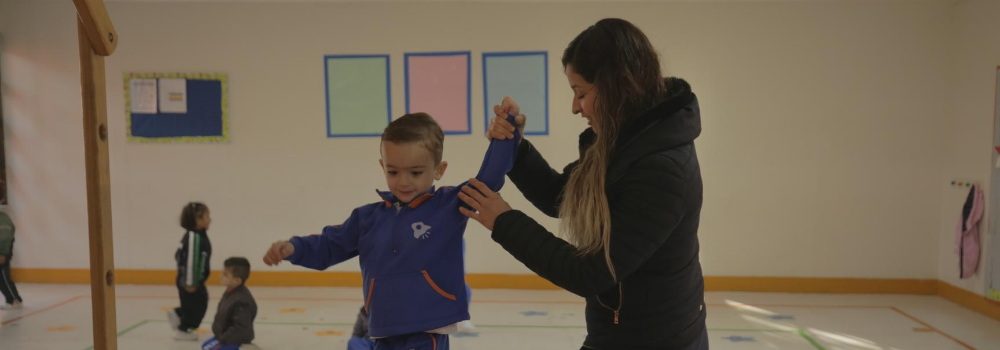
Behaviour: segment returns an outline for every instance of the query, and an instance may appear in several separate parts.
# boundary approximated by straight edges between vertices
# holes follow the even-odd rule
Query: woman
[[[536,274],[569,291],[586,298],[587,337],[583,349],[708,349],[703,283],[697,234],[702,203],[702,179],[693,141],[700,135],[701,127],[698,103],[688,84],[677,78],[662,78],[657,55],[646,36],[631,23],[618,19],[604,19],[580,33],[566,48],[562,60],[568,81],[575,94],[571,111],[586,118],[591,127],[581,134],[579,144],[580,158],[560,172],[554,171],[527,139],[520,143],[514,169],[507,175],[530,202],[547,215],[558,218],[569,243],[553,235],[529,216],[512,208],[498,195],[473,179],[473,187],[464,187],[461,198],[476,211],[462,209],[463,213],[491,230],[493,239]],[[509,98],[493,109],[498,116],[517,115],[516,122],[523,131],[525,119],[515,101]],[[492,138],[512,138],[514,127],[503,118],[494,118],[488,136]]]

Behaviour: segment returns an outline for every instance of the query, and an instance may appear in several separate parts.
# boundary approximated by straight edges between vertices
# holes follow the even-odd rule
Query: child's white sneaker
[[[14,303],[10,304],[8,304],[0,305],[0,310],[19,310],[23,308],[23,303],[15,301]]]
[[[465,320],[458,323],[458,333],[461,334],[474,334],[476,330],[476,328],[473,323],[469,320]]]
[[[175,311],[176,310],[168,310],[167,313],[168,322],[171,330],[177,331],[179,327],[181,322],[180,318]]]
[[[176,340],[189,341],[197,341],[199,336],[195,333],[191,331],[185,331],[175,330],[174,335],[174,339]]]

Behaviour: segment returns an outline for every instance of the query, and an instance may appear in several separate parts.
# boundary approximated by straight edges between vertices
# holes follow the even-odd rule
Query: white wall
[[[384,187],[377,164],[377,139],[325,139],[322,55],[344,53],[392,53],[393,115],[403,114],[402,52],[470,49],[473,53],[473,130],[482,130],[481,51],[549,50],[552,136],[531,138],[554,165],[561,166],[575,157],[577,135],[585,124],[569,113],[571,94],[558,67],[562,49],[580,31],[602,17],[623,17],[641,26],[660,51],[668,73],[689,79],[701,99],[705,134],[698,142],[706,190],[701,236],[706,275],[936,278],[943,175],[940,165],[949,109],[940,86],[948,81],[951,2],[827,2],[706,2],[576,3],[570,2],[436,3],[188,3],[112,2],[107,5],[122,39],[116,53],[107,60],[116,258],[119,268],[171,269],[173,250],[181,233],[175,219],[186,200],[204,200],[212,207],[215,223],[210,232],[217,256],[246,255],[255,260],[270,242],[295,234],[312,234],[325,224],[340,223],[352,207],[375,200],[373,188]],[[82,267],[87,257],[80,107],[74,9],[67,1],[9,0],[0,2],[2,91],[8,132],[12,210],[19,226],[17,254],[19,267]],[[122,73],[133,71],[224,72],[230,74],[231,143],[219,145],[125,143]],[[497,247],[478,224],[470,223],[468,265],[471,272],[531,273]],[[456,184],[475,172],[487,143],[479,136],[449,136],[444,157],[452,163],[443,184]],[[512,187],[503,192],[514,206],[543,219]],[[354,262],[337,270],[357,270]],[[557,222],[542,220],[552,230]]]
[[[989,199],[991,168],[990,152],[992,147],[997,68],[1000,64],[1000,22],[995,18],[1000,12],[1000,2],[985,0],[968,0],[958,2],[955,7],[955,26],[951,48],[954,52],[950,69],[952,82],[950,112],[946,115],[952,119],[945,130],[947,136],[944,166],[946,178],[942,185],[951,178],[969,179],[982,182]],[[963,280],[959,278],[958,257],[955,253],[955,228],[967,193],[943,185],[944,200],[942,206],[942,222],[940,232],[939,279],[981,295],[985,290],[985,276],[987,271],[989,242],[992,237],[989,233],[989,208],[981,223],[981,235],[984,249],[979,272],[970,278]]]

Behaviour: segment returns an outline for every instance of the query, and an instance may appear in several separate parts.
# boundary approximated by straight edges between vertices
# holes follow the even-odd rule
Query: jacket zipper
[[[619,281],[618,285],[619,289],[619,304],[617,309],[613,309],[604,304],[600,299],[600,295],[596,298],[600,305],[614,312],[614,324],[617,325],[619,324],[619,318],[620,310],[622,306],[623,302],[623,289],[622,287],[623,283]]]
[[[397,202],[394,204],[395,214],[392,223],[390,233],[392,254],[398,254],[396,243],[396,238],[397,232],[396,225],[398,218],[401,213],[402,208],[401,203]]]

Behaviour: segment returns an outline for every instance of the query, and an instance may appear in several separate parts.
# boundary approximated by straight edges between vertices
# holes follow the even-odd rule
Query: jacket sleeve
[[[494,192],[497,192],[504,186],[506,174],[512,169],[519,142],[522,138],[520,131],[516,130],[514,139],[502,140],[495,139],[491,140],[480,169],[475,178],[483,183]],[[457,196],[463,187],[469,185],[468,180],[449,190],[451,195]],[[468,205],[461,201],[457,201],[462,206],[468,209],[472,209]],[[508,120],[514,124],[514,116],[508,116]]]
[[[369,216],[374,209],[375,204],[355,209],[350,216],[342,225],[328,226],[323,229],[322,234],[302,237],[293,237],[290,241],[295,249],[293,254],[286,259],[293,264],[317,270],[322,270],[352,258],[358,255],[358,243],[362,228],[362,221]]]
[[[207,271],[207,249],[203,238],[198,234],[194,232],[187,232],[183,238],[181,249],[176,253],[175,258],[179,265],[179,272],[183,286],[188,287],[195,287],[203,285],[207,279],[208,275]]]
[[[8,256],[12,255],[14,231],[15,229],[12,224],[4,223],[0,223],[0,256]]]
[[[204,285],[207,281],[211,272],[209,264],[210,254],[208,246],[205,243],[206,238],[204,238],[200,235],[196,234],[198,238],[199,249],[198,260],[199,282],[198,286]]]
[[[203,281],[203,272],[201,264],[201,239],[198,234],[191,232],[187,232],[182,241],[182,246],[177,257],[178,262],[180,266],[179,272],[181,277],[182,284],[186,287],[192,287],[199,286]]]
[[[228,345],[248,344],[252,342],[255,336],[253,328],[253,322],[256,315],[256,308],[248,303],[240,303],[232,308],[234,309],[230,314],[231,319],[230,326],[221,333],[217,338],[221,344]]]
[[[648,167],[638,163],[623,180],[620,199],[611,204],[610,256],[617,276],[616,281],[610,273],[603,250],[591,255],[581,256],[575,246],[555,236],[534,220],[521,212],[513,210],[500,215],[496,220],[492,238],[513,256],[538,275],[575,294],[585,297],[593,296],[604,292],[632,274],[654,254],[680,223],[686,212],[684,191],[685,182],[675,163],[661,161],[659,166]]]
[[[476,179],[485,183],[492,191],[498,191],[502,188],[506,174],[512,169],[519,141],[523,138],[520,131],[515,128],[514,139],[504,140],[492,139]],[[508,121],[514,124],[514,116],[508,116]]]
[[[564,168],[562,174],[553,169],[532,144],[527,140],[523,140],[518,147],[515,164],[508,174],[511,180],[519,190],[534,206],[547,215],[554,218],[558,217],[559,207],[562,197],[562,193],[571,172],[577,166],[578,161],[571,163]]]

